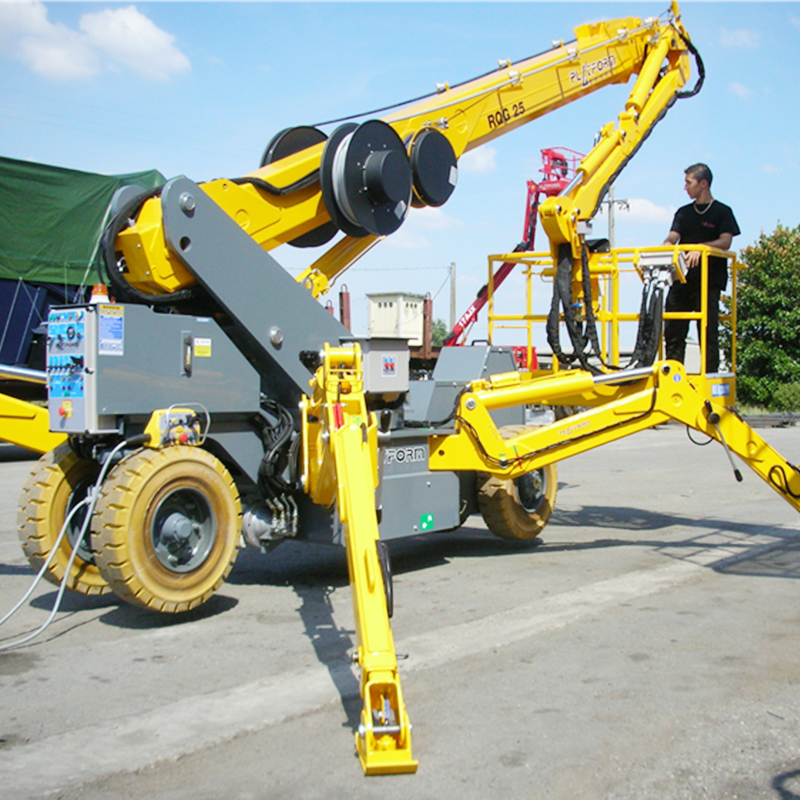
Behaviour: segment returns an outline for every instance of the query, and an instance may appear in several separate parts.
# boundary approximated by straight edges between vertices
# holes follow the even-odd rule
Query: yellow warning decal
[[[211,357],[212,353],[212,340],[209,338],[194,338],[193,347],[194,357]]]

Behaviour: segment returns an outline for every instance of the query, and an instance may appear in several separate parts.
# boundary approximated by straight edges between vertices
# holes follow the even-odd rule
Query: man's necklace
[[[694,209],[698,215],[704,215],[710,208],[714,202],[714,198],[712,198],[705,208],[701,211],[698,206],[697,201],[694,201]]]

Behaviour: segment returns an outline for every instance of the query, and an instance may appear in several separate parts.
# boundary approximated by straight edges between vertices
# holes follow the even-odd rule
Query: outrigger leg
[[[367,411],[363,393],[360,347],[356,344],[352,347],[325,348],[323,364],[316,373],[312,398],[303,404],[303,440],[306,489],[316,502],[335,501],[344,528],[358,646],[354,659],[360,667],[363,707],[355,742],[363,770],[368,775],[416,772],[418,763],[411,756],[411,727],[403,700],[387,602],[387,583],[391,580],[387,562],[381,555],[375,500],[377,481],[377,424],[373,414]]]

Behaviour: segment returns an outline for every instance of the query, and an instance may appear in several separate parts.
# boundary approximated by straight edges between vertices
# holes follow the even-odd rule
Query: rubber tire
[[[69,498],[76,486],[99,472],[97,463],[79,457],[66,442],[41,457],[31,472],[22,490],[18,512],[18,534],[24,551],[32,567],[38,572],[50,554],[66,517]],[[83,560],[79,554],[74,560],[66,585],[67,589],[88,595],[100,595],[110,593],[111,589],[94,562]],[[60,585],[73,549],[66,534],[44,576],[51,584]]]
[[[145,449],[132,454],[113,469],[104,483],[93,520],[92,542],[98,568],[113,590],[120,598],[133,605],[167,613],[179,613],[196,607],[207,601],[222,584],[230,572],[238,554],[242,514],[238,491],[229,472],[217,458],[201,448],[179,445],[157,450]],[[170,571],[159,562],[149,534],[150,524],[161,499],[180,489],[190,489],[204,496],[214,517],[215,535],[209,553],[198,567],[188,572]]]
[[[492,533],[500,538],[516,541],[529,541],[538,537],[546,525],[554,508],[557,489],[557,467],[555,463],[541,468],[545,481],[545,492],[540,504],[535,511],[531,512],[525,509],[520,501],[517,484],[515,480],[484,473],[478,474],[478,505],[486,525]],[[530,429],[524,425],[501,427],[500,432],[504,439],[515,437]]]

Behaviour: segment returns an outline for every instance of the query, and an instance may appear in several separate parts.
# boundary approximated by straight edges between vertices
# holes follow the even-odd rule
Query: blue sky
[[[549,2],[197,3],[14,3],[0,2],[0,155],[110,175],[155,168],[169,177],[184,174],[197,181],[242,175],[257,168],[265,144],[280,129],[360,113],[431,92],[437,82],[459,83],[495,68],[499,58],[518,60],[548,49],[554,39],[572,40],[575,25],[626,16],[652,17],[666,11],[668,2],[592,3]],[[616,238],[620,247],[661,243],[676,208],[685,203],[683,168],[696,161],[707,161],[714,172],[713,195],[733,207],[743,233],[734,242],[735,250],[756,242],[761,231],[800,224],[800,3],[683,2],[682,18],[706,65],[706,85],[696,98],[678,101],[616,182],[616,197],[628,199],[631,211],[617,213]],[[539,178],[542,147],[561,146],[587,153],[598,130],[622,110],[630,86],[604,88],[497,140],[461,159],[458,189],[445,207],[412,212],[402,228],[372,251],[342,278],[352,293],[356,333],[366,333],[366,292],[401,290],[435,295],[435,315],[449,321],[448,264],[457,264],[457,306],[459,315],[486,279],[486,255],[511,250],[521,238],[527,180]],[[315,258],[314,252],[282,247],[272,254],[294,274]],[[503,292],[509,311],[519,299],[519,279]],[[605,233],[606,220],[598,217],[594,232]],[[542,311],[550,289],[542,286]]]

